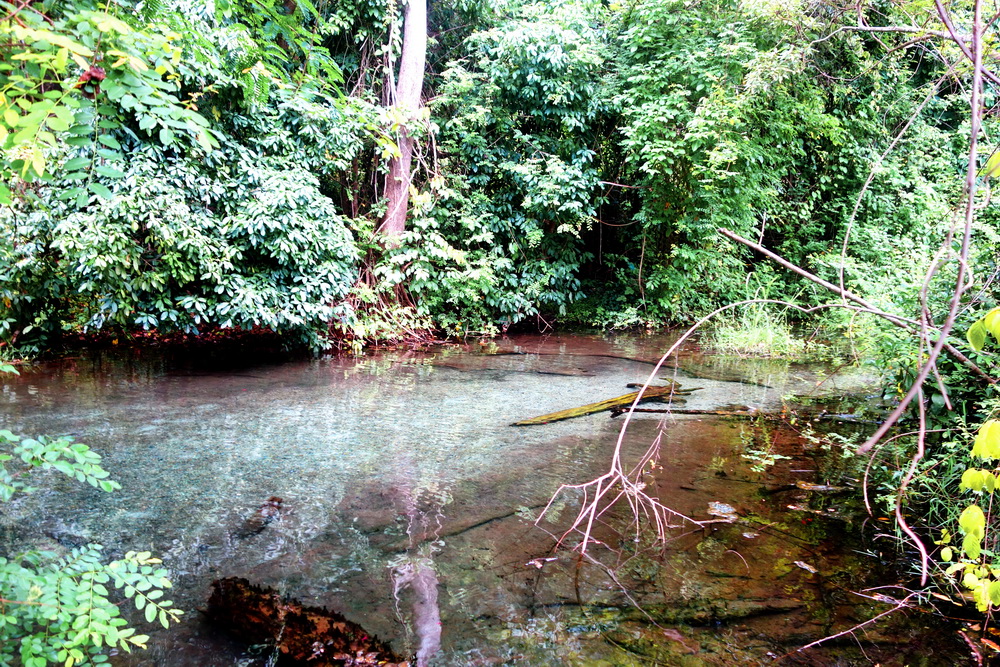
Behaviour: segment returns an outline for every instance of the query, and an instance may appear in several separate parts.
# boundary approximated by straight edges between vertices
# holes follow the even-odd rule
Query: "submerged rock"
[[[735,508],[728,504],[716,501],[710,501],[708,504],[708,514],[726,522],[736,522],[740,517]]]
[[[244,539],[260,533],[271,523],[280,517],[283,499],[276,496],[271,496],[256,512],[246,519],[242,525],[234,532],[234,536],[240,539]]]

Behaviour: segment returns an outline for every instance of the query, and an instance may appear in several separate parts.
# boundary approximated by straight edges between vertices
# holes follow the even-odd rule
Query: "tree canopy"
[[[562,320],[611,325],[689,321],[719,305],[754,293],[793,294],[809,287],[775,272],[715,232],[726,226],[827,277],[843,273],[854,288],[893,299],[899,263],[936,247],[961,196],[962,73],[949,66],[948,50],[906,33],[854,31],[859,17],[827,4],[641,1],[634,4],[448,1],[430,10],[421,103],[397,105],[401,55],[407,5],[394,3],[220,2],[213,7],[179,0],[105,3],[79,0],[10,5],[0,27],[4,40],[0,78],[0,226],[0,336],[7,345],[49,345],[64,333],[107,328],[197,332],[209,327],[264,328],[320,348],[339,338],[391,336],[400,327],[432,326],[451,332],[488,332],[524,321]],[[405,227],[394,222],[392,245],[378,241],[389,205],[398,208],[401,150],[413,157],[405,190],[410,206]],[[896,21],[893,11],[863,6],[862,19],[874,27]]]

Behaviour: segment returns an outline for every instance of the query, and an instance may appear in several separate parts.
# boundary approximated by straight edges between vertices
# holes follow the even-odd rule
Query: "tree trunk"
[[[426,0],[408,0],[405,14],[403,40],[399,72],[395,94],[395,105],[407,120],[414,118],[420,107],[427,47],[427,9]],[[414,141],[405,128],[401,128],[396,139],[400,156],[391,158],[385,187],[388,209],[378,230],[390,237],[398,236],[404,231],[408,211],[409,189],[412,176],[411,166],[414,146]]]

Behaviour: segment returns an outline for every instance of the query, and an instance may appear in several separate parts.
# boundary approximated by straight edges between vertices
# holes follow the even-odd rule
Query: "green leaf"
[[[981,554],[981,539],[978,535],[968,534],[963,539],[963,543],[962,547],[964,552],[969,558],[974,560],[979,558]]]
[[[994,581],[989,584],[988,589],[988,596],[990,600],[993,605],[1000,605],[1000,581]]]
[[[977,321],[967,330],[967,339],[972,349],[978,352],[982,350],[986,342],[987,330],[984,318]]]
[[[91,158],[78,157],[67,160],[62,167],[68,171],[73,171],[87,167],[91,164]]]
[[[993,420],[989,420],[981,426],[975,438],[971,452],[972,456],[979,457],[985,459],[996,459],[1000,458],[1000,422]]]
[[[124,177],[124,172],[109,166],[103,165],[99,165],[95,167],[95,171],[99,174],[106,177],[115,179]]]
[[[960,489],[969,489],[975,492],[979,492],[986,491],[991,493],[995,490],[997,482],[996,476],[987,470],[969,469],[963,473],[960,485]]]
[[[210,133],[206,130],[196,134],[196,142],[207,152],[208,152],[219,146],[218,140]]]
[[[987,330],[992,333],[995,339],[1000,340],[1000,308],[994,308],[987,313],[982,319]]]
[[[154,604],[150,604],[146,606],[144,614],[147,622],[151,623],[155,620],[157,613],[157,608]]]
[[[981,175],[987,178],[995,177],[1000,170],[1000,151],[996,151],[990,155],[981,173]]]
[[[97,195],[106,200],[110,200],[113,196],[112,192],[108,188],[102,184],[98,183],[90,183],[88,187],[90,191]]]
[[[47,123],[50,128],[55,131],[59,132],[63,132],[68,130],[70,126],[68,122],[61,118],[54,116],[52,116],[47,119]]]
[[[968,489],[977,492],[982,490],[981,471],[977,469],[973,469],[969,468],[964,472],[961,479],[959,488],[963,490]]]
[[[108,134],[100,134],[97,139],[100,143],[112,149],[117,150],[121,150],[121,144],[113,137]]]

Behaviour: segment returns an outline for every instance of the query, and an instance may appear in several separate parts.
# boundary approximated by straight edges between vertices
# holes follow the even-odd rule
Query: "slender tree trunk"
[[[407,119],[412,119],[420,108],[427,47],[427,0],[408,0],[405,14],[403,40],[399,72],[395,94],[395,105]],[[399,131],[397,140],[400,155],[391,159],[385,190],[388,206],[387,211],[379,229],[384,234],[391,237],[397,236],[404,231],[408,212],[409,190],[412,174],[411,168],[414,145],[414,141],[404,128]]]

